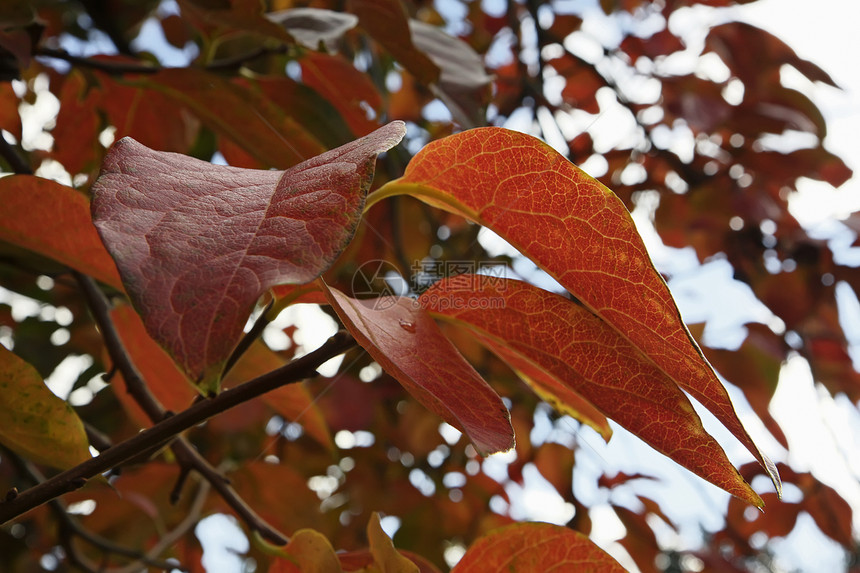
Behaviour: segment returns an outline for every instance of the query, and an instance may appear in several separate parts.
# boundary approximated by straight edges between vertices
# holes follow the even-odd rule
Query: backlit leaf
[[[0,240],[32,251],[66,265],[121,290],[122,286],[116,267],[92,226],[89,203],[84,195],[71,188],[43,178],[25,175],[17,175],[0,179]]]
[[[4,420],[0,426],[0,442],[18,454],[35,462],[62,469],[66,469],[90,459],[88,440],[81,421],[70,405],[52,393],[34,368],[0,344],[0,419]]]
[[[475,541],[453,569],[451,573],[529,573],[539,571],[587,571],[591,573],[623,573],[624,569],[611,557],[581,533],[565,527],[544,523],[521,523],[500,528]]]
[[[337,573],[342,571],[338,558],[328,539],[319,532],[309,529],[302,529],[295,533],[284,550],[290,557],[282,559],[274,565],[273,571],[284,573],[292,572],[301,573]]]
[[[499,128],[483,128],[460,133],[428,144],[410,162],[403,177],[384,185],[370,202],[395,194],[411,194],[434,206],[458,213],[495,231],[551,275],[591,311],[629,340],[638,351],[714,414],[734,434],[778,482],[778,476],[772,463],[759,451],[739,421],[727,393],[686,328],[666,284],[654,268],[644,244],[626,207],[611,191],[576,167],[546,144],[530,136]]]
[[[691,471],[740,498],[760,507],[761,500],[738,473],[716,441],[706,432],[687,397],[669,377],[641,354],[630,342],[585,308],[563,297],[523,282],[476,275],[461,275],[437,282],[418,299],[435,315],[452,320],[472,330],[480,341],[489,341],[490,349],[503,348],[542,369],[589,401],[603,413],[628,429],[644,441]],[[502,300],[504,305],[490,304]]]
[[[390,374],[395,378],[422,404],[453,426],[467,434],[479,451],[488,454],[510,449],[515,442],[507,409],[498,396],[462,356],[443,334],[430,316],[409,298],[389,297],[367,300],[353,299],[334,289],[329,289],[328,298],[343,323],[359,344]]]
[[[353,235],[372,176],[376,155],[398,143],[404,132],[403,123],[394,122],[361,139],[314,158],[284,172],[249,170],[215,165],[178,154],[153,151],[128,138],[117,143],[105,159],[101,175],[93,187],[93,220],[123,275],[123,281],[151,336],[166,348],[191,379],[215,390],[223,364],[236,344],[252,308],[259,296],[274,285],[308,283],[327,268]]]

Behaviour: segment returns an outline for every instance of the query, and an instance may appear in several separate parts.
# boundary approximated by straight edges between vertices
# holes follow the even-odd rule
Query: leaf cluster
[[[769,409],[785,361],[802,357],[822,389],[858,403],[860,376],[852,364],[836,298],[837,288],[857,292],[858,273],[797,222],[789,208],[799,178],[819,179],[838,187],[852,175],[841,160],[823,148],[826,125],[815,103],[779,80],[788,65],[813,82],[835,85],[824,71],[763,30],[732,20],[704,31],[701,48],[667,23],[692,7],[718,10],[734,0],[601,1],[602,18],[617,29],[620,40],[603,44],[587,32],[595,13],[559,2],[457,3],[455,8],[397,0],[302,3],[252,0],[110,3],[10,2],[0,18],[0,166],[12,175],[0,179],[0,490],[8,492],[1,504],[0,565],[12,572],[73,566],[83,570],[200,569],[203,550],[194,527],[212,514],[232,514],[252,542],[244,563],[269,571],[440,571],[460,559],[452,571],[623,570],[587,537],[601,527],[589,509],[608,506],[624,526],[623,557],[643,571],[702,569],[737,572],[776,566],[770,540],[790,535],[802,513],[856,561],[853,510],[840,492],[786,463],[773,464],[745,430],[717,373],[739,388],[786,458],[790,444]],[[696,475],[732,494],[720,529],[705,531],[701,546],[676,548],[664,538],[683,526],[648,486],[660,478],[624,473],[594,479],[604,504],[573,483],[585,433],[611,439],[610,419]],[[646,210],[665,245],[694,248],[699,261],[725,260],[776,320],[746,325],[747,338],[735,351],[702,346],[701,328],[687,328],[629,213]],[[533,472],[542,476],[568,514],[565,526],[520,522],[512,493]],[[738,470],[703,426],[688,396],[709,410],[755,459]],[[600,118],[618,116],[632,128],[607,145]],[[511,449],[500,473],[491,471],[483,456]],[[511,254],[495,254],[484,228],[506,240]],[[689,54],[706,69],[680,71],[676,61]],[[57,115],[41,126],[33,116],[51,102]],[[758,474],[772,479],[776,492],[760,492]],[[392,546],[379,515],[397,524]],[[780,474],[794,497],[779,500]],[[314,320],[284,319],[315,308]]]

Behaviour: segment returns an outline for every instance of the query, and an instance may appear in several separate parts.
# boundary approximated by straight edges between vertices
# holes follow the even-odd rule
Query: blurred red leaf
[[[314,89],[324,98],[333,104],[339,111],[355,136],[362,136],[379,127],[378,117],[382,106],[382,98],[368,75],[359,71],[348,61],[341,56],[336,56],[308,51],[300,61],[302,68],[302,82]]]
[[[214,74],[194,68],[164,69],[157,74],[139,80],[134,84],[162,93],[173,101],[185,105],[199,117],[205,124],[218,133],[229,138],[266,167],[286,168],[321,153],[324,149],[319,142],[291,117],[266,98],[238,83],[230,82]]]
[[[350,0],[349,4],[351,11],[357,15],[361,26],[369,35],[386,49],[414,76],[423,84],[428,85],[437,81],[440,75],[440,69],[432,60],[414,45],[411,37],[408,17],[400,0]]]
[[[82,73],[74,71],[65,77],[59,95],[60,107],[52,133],[54,140],[54,146],[49,156],[60,162],[71,175],[88,171],[95,168],[100,157],[101,148],[98,143],[97,136],[99,125],[99,117],[97,112],[98,94],[90,90]]]
[[[187,152],[197,136],[199,125],[198,119],[186,109],[176,105],[176,100],[156,91],[139,86],[126,84],[108,76],[100,76],[101,89],[100,102],[109,122],[116,127],[115,141],[129,135],[147,147],[164,151]]]
[[[605,85],[604,81],[591,66],[569,54],[565,54],[548,62],[566,82],[562,92],[562,96],[565,102],[577,109],[590,113],[596,114],[600,112],[600,108],[596,98],[597,90]]]
[[[680,37],[675,36],[667,27],[646,38],[642,38],[635,36],[626,36],[619,48],[629,55],[634,63],[641,57],[646,57],[653,60],[661,56],[665,56],[684,49],[686,47]]]
[[[584,535],[564,527],[543,523],[521,523],[500,528],[475,541],[453,569],[451,573],[488,573],[495,572],[522,573],[567,568],[573,571],[588,571],[594,573],[620,573],[625,570],[613,559]]]
[[[621,201],[608,189],[562,157],[548,145],[528,135],[499,128],[483,128],[460,133],[428,144],[411,160],[402,178],[385,184],[373,197],[377,200],[396,194],[411,194],[432,205],[462,215],[493,230],[546,271],[594,313],[632,343],[646,359],[654,362],[664,373],[711,411],[769,472],[776,484],[779,480],[771,462],[758,449],[741,424],[725,390],[681,320],[678,309],[662,277],[655,270],[633,220]]]
[[[782,364],[787,357],[788,348],[781,336],[774,334],[765,324],[746,324],[748,335],[741,347],[734,351],[704,347],[705,354],[718,371],[728,380],[740,388],[756,413],[770,432],[784,447],[788,448],[787,440],[779,425],[769,412],[768,407],[776,389]]]
[[[18,140],[22,138],[22,130],[21,119],[18,111],[20,102],[12,86],[11,82],[0,83],[0,128],[9,132]]]
[[[375,156],[398,143],[405,129],[402,123],[392,123],[368,136],[307,161],[284,172],[248,170],[219,166],[177,154],[153,151],[128,138],[117,143],[106,158],[102,173],[93,187],[93,214],[99,232],[118,264],[131,297],[151,335],[166,348],[193,380],[215,390],[222,366],[238,340],[253,305],[262,293],[276,284],[309,282],[326,269],[349,241],[356,226],[373,173]]]
[[[348,330],[378,363],[426,407],[447,422],[467,434],[479,451],[487,454],[507,450],[514,446],[514,438],[507,409],[499,397],[467,362],[428,315],[412,299],[388,297],[363,301],[350,298],[334,289],[329,289],[329,301]]]
[[[90,214],[90,206],[85,196],[76,190],[47,179],[25,175],[16,175],[0,179],[0,203],[3,207],[0,211],[0,240],[32,251],[59,262],[121,290],[122,284],[114,263],[95,231]]]
[[[776,77],[771,71],[778,74],[779,69],[784,63],[792,66],[813,81],[820,81],[836,87],[835,83],[829,75],[816,65],[797,56],[793,49],[775,36],[761,29],[742,22],[730,22],[711,29],[706,39],[705,50],[717,53],[730,69],[733,75],[737,77],[750,89],[771,81]]]

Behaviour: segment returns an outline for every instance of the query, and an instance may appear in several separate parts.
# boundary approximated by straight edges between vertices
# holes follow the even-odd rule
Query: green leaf
[[[4,347],[0,345],[0,418],[3,422],[0,426],[0,442],[18,454],[35,462],[62,469],[70,468],[90,458],[88,441],[81,421],[70,405],[52,393],[38,374],[35,368]]]

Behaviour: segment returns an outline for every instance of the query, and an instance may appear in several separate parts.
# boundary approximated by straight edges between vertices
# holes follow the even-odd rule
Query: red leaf
[[[88,202],[84,195],[73,189],[52,181],[33,176],[20,175],[0,178],[0,240],[32,251],[66,265],[121,290],[122,285],[114,263],[105,249],[93,227]]]
[[[411,299],[389,297],[364,301],[350,298],[334,289],[329,289],[328,299],[347,329],[370,355],[420,402],[447,422],[467,434],[478,450],[486,454],[508,450],[514,446],[514,438],[507,409],[498,396],[462,356],[430,317]]]
[[[85,172],[96,167],[102,149],[98,142],[99,118],[97,109],[98,99],[97,93],[88,90],[86,78],[80,72],[74,70],[65,79],[58,95],[61,104],[52,133],[54,140],[54,147],[49,156],[61,163],[70,174]]]
[[[402,123],[392,123],[368,136],[307,161],[284,172],[249,170],[219,166],[177,154],[152,151],[127,137],[116,144],[106,158],[102,173],[92,188],[94,221],[119,267],[125,285],[151,336],[166,348],[191,379],[216,389],[221,368],[235,345],[253,305],[262,293],[276,284],[309,282],[325,270],[352,237],[372,177],[375,156],[399,142],[405,129]]]
[[[528,572],[557,570],[586,571],[593,573],[620,573],[625,571],[615,560],[582,534],[565,527],[544,523],[521,523],[500,528],[475,541],[457,565],[452,569],[452,573]]]
[[[539,367],[582,396],[600,410],[656,449],[691,471],[747,502],[760,506],[761,500],[738,473],[715,440],[706,432],[687,397],[671,379],[607,324],[581,306],[565,298],[523,282],[475,275],[461,275],[437,282],[418,299],[429,310],[468,328],[481,340],[492,341],[491,347],[502,347]],[[490,304],[503,299],[503,306]]]
[[[569,162],[549,146],[531,136],[499,128],[486,128],[467,131],[428,144],[411,160],[403,177],[384,185],[375,196],[376,200],[395,194],[411,194],[432,205],[457,213],[494,230],[556,279],[592,312],[610,325],[675,382],[710,410],[749,450],[778,484],[778,476],[772,463],[758,450],[738,419],[728,395],[684,325],[669,290],[652,263],[631,217],[623,204],[611,191]]]

